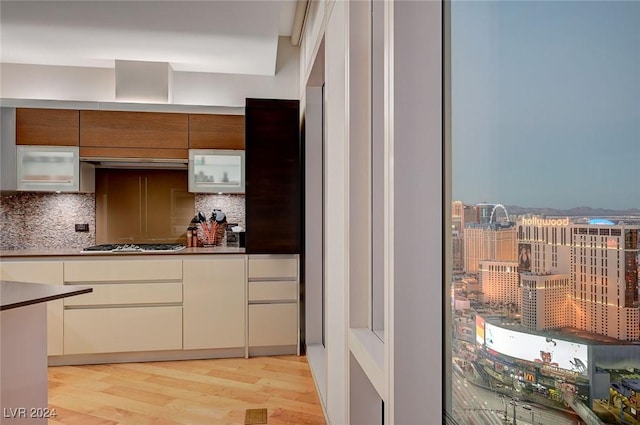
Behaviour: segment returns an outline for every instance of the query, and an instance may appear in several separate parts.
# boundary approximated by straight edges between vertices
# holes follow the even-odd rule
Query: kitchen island
[[[56,286],[34,283],[8,281],[0,280],[0,404],[1,412],[0,425],[21,424],[46,424],[52,413],[48,410],[47,387],[47,313],[46,302],[91,292],[93,288],[82,286]]]

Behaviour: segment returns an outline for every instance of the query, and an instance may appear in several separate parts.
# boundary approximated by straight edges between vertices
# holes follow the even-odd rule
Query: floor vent
[[[245,416],[245,425],[267,424],[267,408],[261,408],[259,409],[247,409]]]

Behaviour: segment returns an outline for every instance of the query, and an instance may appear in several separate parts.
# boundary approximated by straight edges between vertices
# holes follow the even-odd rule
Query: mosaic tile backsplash
[[[0,250],[31,249],[81,248],[95,244],[95,194],[67,194],[19,192],[11,195],[1,195],[0,200]],[[75,232],[75,224],[85,224],[89,224],[89,232]]]
[[[194,200],[196,212],[202,212],[209,218],[214,209],[218,209],[225,213],[228,223],[238,223],[238,225],[245,228],[245,194],[224,194],[220,195],[216,194],[195,194],[195,198]]]
[[[20,192],[13,194],[0,196],[0,250],[35,249],[82,248],[95,244],[95,213],[96,203],[94,194],[66,194]],[[195,194],[195,209],[194,214],[200,211],[209,216],[214,209],[220,209],[226,214],[228,223],[236,223],[245,228],[245,196],[233,194],[223,195]],[[89,232],[75,232],[75,224],[89,224]],[[185,223],[185,228],[189,223]]]

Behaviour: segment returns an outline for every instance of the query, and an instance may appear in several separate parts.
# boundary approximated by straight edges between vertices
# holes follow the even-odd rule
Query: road
[[[485,388],[478,387],[466,381],[466,379],[457,373],[453,373],[453,417],[459,424],[480,425],[505,425],[504,416],[506,404],[507,410],[508,424],[513,424],[513,417],[514,407],[508,404],[510,400]],[[526,410],[520,407],[528,402],[516,402],[516,424],[528,425],[578,425],[578,417],[541,406],[532,405],[532,410]]]

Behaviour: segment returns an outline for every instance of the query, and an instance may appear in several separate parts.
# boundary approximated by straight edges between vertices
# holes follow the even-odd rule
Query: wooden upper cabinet
[[[196,114],[189,114],[189,149],[212,149],[241,150],[245,150],[245,119],[243,115]]]
[[[133,112],[107,111],[88,111],[80,111],[80,157],[97,157],[132,158],[136,157],[149,158],[171,158],[184,159],[188,158],[188,115],[179,113]]]
[[[79,140],[79,110],[16,108],[16,144],[21,145],[42,145],[65,146],[78,146]]]

